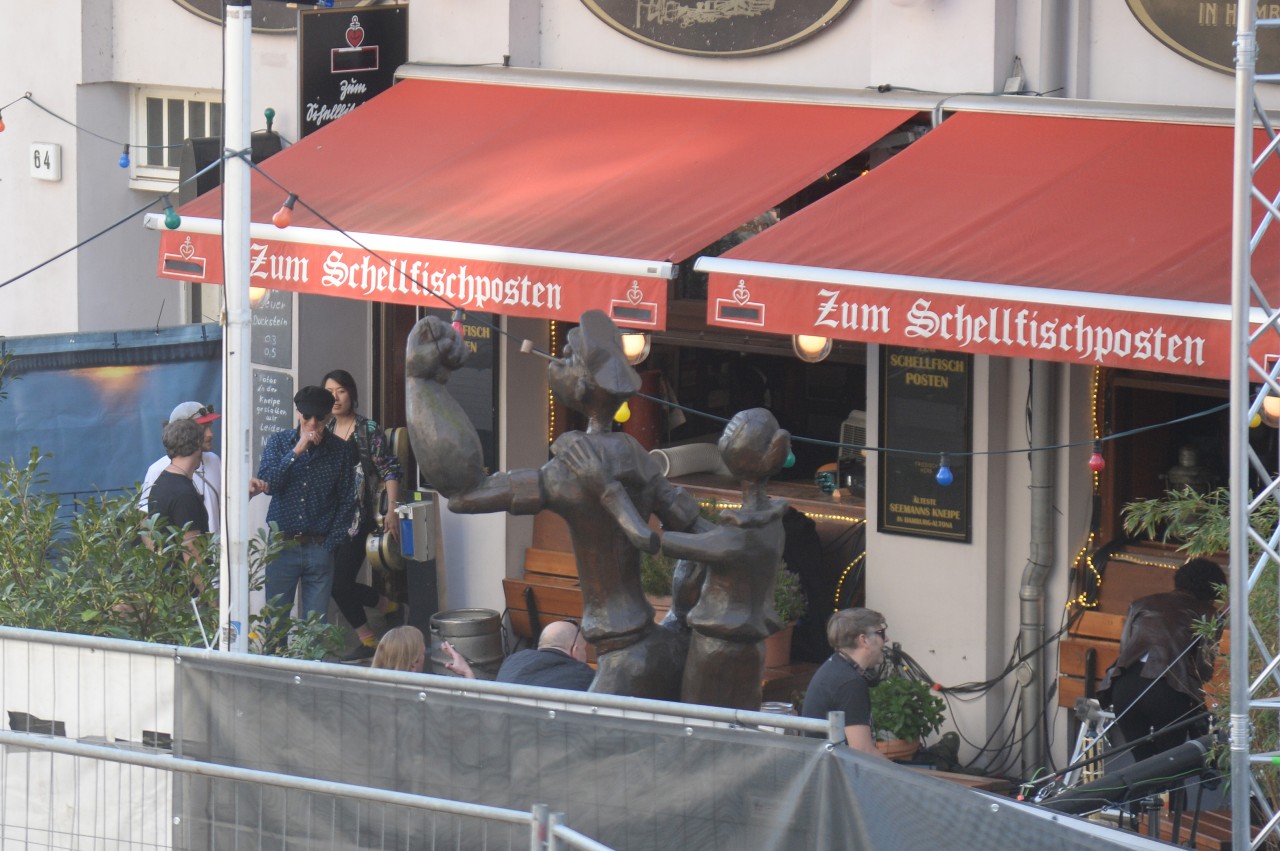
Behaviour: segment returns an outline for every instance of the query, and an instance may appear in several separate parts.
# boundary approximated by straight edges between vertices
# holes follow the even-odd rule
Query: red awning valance
[[[703,258],[697,266],[710,274],[708,322],[721,326],[879,343],[1217,377],[1229,375],[1233,132],[1232,127],[1023,115],[968,113],[956,115],[877,169],[717,258]],[[1255,253],[1253,275],[1274,303],[1280,278],[1280,235],[1268,233]],[[1260,174],[1272,197],[1280,187],[1280,166],[1272,162]]]
[[[575,320],[586,308],[605,308],[620,324],[663,329],[670,267],[804,187],[910,118],[912,111],[417,79],[403,82],[261,165],[276,182],[357,240],[359,245],[298,204],[288,230],[270,224],[286,193],[257,174],[252,180],[251,283],[256,286],[437,307],[453,305],[514,315]],[[179,231],[162,231],[159,265],[161,276],[206,283],[221,282],[220,193],[214,191],[182,207]]]

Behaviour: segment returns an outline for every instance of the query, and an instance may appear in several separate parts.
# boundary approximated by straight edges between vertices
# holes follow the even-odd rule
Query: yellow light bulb
[[[617,423],[624,423],[629,420],[631,415],[628,404],[624,401],[615,413],[614,418]]]

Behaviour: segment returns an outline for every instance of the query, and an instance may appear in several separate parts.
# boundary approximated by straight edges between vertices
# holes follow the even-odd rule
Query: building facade
[[[408,5],[409,77],[444,77],[474,66],[491,81],[530,70],[571,75],[636,77],[636,88],[663,86],[645,79],[704,85],[708,96],[779,98],[776,87],[792,87],[797,100],[863,95],[878,88],[922,119],[956,100],[988,97],[1012,113],[1063,96],[1101,111],[1229,124],[1235,81],[1211,64],[1234,37],[1233,6],[1200,3],[1196,21],[1163,21],[1143,4],[926,0],[860,0],[801,4],[816,22],[788,44],[778,32],[752,32],[752,22],[769,19],[772,2],[607,3],[602,0],[412,0]],[[217,289],[157,277],[160,236],[135,217],[107,230],[177,185],[171,148],[148,148],[208,132],[219,120],[222,77],[222,33],[219,25],[187,0],[119,0],[110,4],[52,0],[0,34],[4,130],[0,143],[0,226],[9,234],[0,272],[0,335],[87,332],[217,320]],[[880,459],[873,452],[867,464],[865,604],[886,613],[892,635],[942,684],[988,681],[1005,669],[1030,605],[1042,607],[1045,638],[1064,623],[1080,552],[1119,535],[1117,501],[1149,492],[1103,488],[1103,533],[1095,515],[1096,485],[1088,462],[1099,426],[1098,400],[1141,409],[1146,394],[1213,395],[1201,385],[1174,387],[1127,374],[1109,377],[1086,365],[1054,365],[1033,382],[1031,360],[978,354],[970,366],[971,500],[967,541],[885,533],[876,498]],[[380,405],[372,412],[397,425],[397,319],[368,301],[298,294],[288,330],[293,357],[278,369],[297,385],[314,382],[330,368],[347,367]],[[504,608],[500,579],[519,575],[533,529],[529,518],[445,516],[443,607]],[[496,467],[536,466],[545,460],[551,420],[542,365],[504,338],[496,343]],[[295,142],[302,126],[297,31],[285,26],[256,32],[252,39],[252,115],[275,109],[274,129]],[[1026,455],[1028,399],[1047,380],[1054,424],[1045,443],[1059,446],[1047,478],[1051,520],[1033,517],[1033,466]],[[885,349],[872,340],[845,346],[863,397],[833,400],[838,408],[865,410],[868,445],[879,446]],[[981,701],[953,707],[957,724],[971,741],[984,741],[1017,696],[1015,680],[1007,677]],[[545,318],[497,317],[509,335],[545,346],[553,333]],[[1112,468],[1152,472],[1186,464],[1158,453],[1146,459],[1115,449]],[[685,38],[710,20],[739,35],[716,48],[690,47]],[[1066,746],[1065,713],[1052,711],[1050,746],[1060,763]],[[60,154],[60,180],[37,174],[36,147]],[[1043,678],[1045,703],[1054,706],[1055,652],[1029,679]],[[1022,600],[1028,573],[1046,572],[1044,599]],[[456,132],[422,115],[422,134]],[[103,235],[41,267],[45,261],[104,230]],[[123,141],[131,143],[128,168],[118,167]],[[1263,91],[1264,107],[1280,105],[1275,92]],[[1197,176],[1198,161],[1177,164]]]

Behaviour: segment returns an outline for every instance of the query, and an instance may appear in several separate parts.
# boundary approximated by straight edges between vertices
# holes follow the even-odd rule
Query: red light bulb
[[[298,197],[295,194],[290,193],[280,209],[272,216],[272,222],[277,228],[284,229],[290,226],[292,221],[292,211]]]
[[[1105,469],[1106,463],[1102,454],[1101,441],[1095,441],[1093,452],[1088,462],[1089,469],[1094,473],[1098,473]]]

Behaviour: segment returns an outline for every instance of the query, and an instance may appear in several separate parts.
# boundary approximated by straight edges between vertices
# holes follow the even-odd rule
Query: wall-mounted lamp
[[[629,364],[635,366],[645,360],[650,353],[651,343],[650,334],[641,332],[622,332],[621,337],[623,352]]]
[[[1269,393],[1263,398],[1262,407],[1258,414],[1250,424],[1251,428],[1261,425],[1265,425],[1271,428],[1280,427],[1280,396]]]
[[[808,363],[816,363],[822,361],[829,355],[832,347],[832,339],[820,336],[798,334],[793,336],[793,350],[797,357]]]
[[[258,307],[265,299],[268,293],[268,289],[260,287],[249,287],[249,303],[252,309]]]

